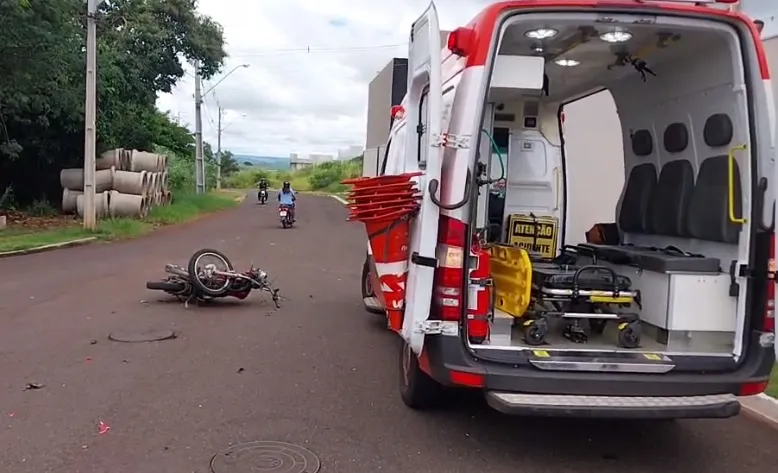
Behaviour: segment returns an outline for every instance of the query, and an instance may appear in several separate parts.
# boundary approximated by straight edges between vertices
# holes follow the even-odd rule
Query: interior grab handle
[[[440,208],[447,210],[454,210],[462,207],[469,201],[471,190],[472,173],[468,168],[466,179],[466,182],[464,191],[464,195],[461,201],[454,204],[448,205],[444,204],[437,198],[436,194],[440,184],[436,178],[429,181],[428,188],[432,202]]]
[[[561,182],[560,184],[561,178],[560,180],[561,173],[559,167],[555,167],[552,172],[553,172],[555,188],[554,191],[555,192],[554,199],[554,206],[553,211],[558,211],[560,208]]]
[[[747,150],[747,144],[742,144],[744,145],[735,146],[730,149],[728,155],[728,209],[729,219],[732,223],[739,224],[745,224],[748,220],[743,217],[735,217],[735,164],[736,166],[735,153],[738,151],[743,151]]]

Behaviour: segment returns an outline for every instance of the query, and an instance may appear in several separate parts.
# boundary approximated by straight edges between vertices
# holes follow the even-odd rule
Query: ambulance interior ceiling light
[[[550,28],[537,28],[539,29],[529,30],[524,33],[526,37],[533,39],[541,40],[550,38],[556,35],[558,32],[557,30]]]
[[[581,63],[580,62],[575,60],[569,59],[560,58],[555,61],[556,64],[563,67],[572,67],[577,66]]]
[[[630,40],[633,35],[627,31],[621,30],[616,30],[604,33],[599,36],[601,40],[610,43],[622,43]]]

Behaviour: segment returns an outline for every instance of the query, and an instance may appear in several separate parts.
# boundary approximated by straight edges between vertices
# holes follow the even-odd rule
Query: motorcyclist
[[[257,184],[259,189],[258,198],[260,201],[260,203],[262,203],[269,197],[268,192],[268,184],[266,178],[262,177]],[[263,192],[264,194],[264,201],[263,198]]]
[[[281,189],[278,193],[278,200],[280,205],[288,206],[291,210],[293,220],[295,217],[295,202],[296,200],[295,191],[292,189],[289,181],[284,181]]]

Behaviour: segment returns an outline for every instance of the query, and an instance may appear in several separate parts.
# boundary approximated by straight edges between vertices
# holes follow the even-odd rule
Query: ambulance
[[[482,391],[489,406],[505,414],[659,419],[732,417],[740,412],[740,398],[764,392],[774,362],[776,131],[774,100],[766,54],[756,25],[728,0],[520,0],[491,3],[468,24],[453,30],[443,45],[434,3],[413,23],[410,36],[407,95],[392,111],[393,121],[379,172],[382,176],[412,173],[421,193],[420,207],[410,220],[407,269],[400,335],[404,343],[398,359],[400,395],[412,409],[433,408],[447,387]],[[605,146],[605,137],[589,136],[590,148],[577,150],[565,112],[593,96],[607,97],[616,112],[605,117],[605,102],[592,101],[581,129],[598,128],[615,134],[618,146]],[[362,276],[362,295],[367,310],[384,314],[375,264],[369,243]],[[596,195],[617,181],[616,199],[606,205]]]

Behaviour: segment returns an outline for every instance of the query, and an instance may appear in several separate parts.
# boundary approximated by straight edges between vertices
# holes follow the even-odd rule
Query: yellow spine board
[[[520,248],[506,245],[496,245],[490,249],[491,258],[490,262],[496,300],[495,307],[515,317],[523,317],[529,307],[530,301],[532,277],[532,267],[528,252]]]

